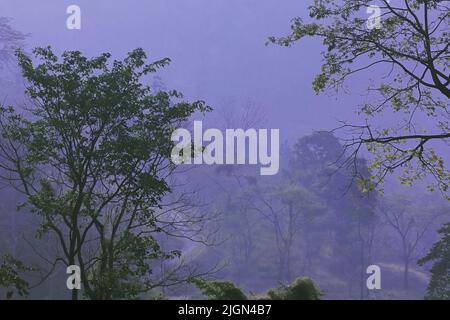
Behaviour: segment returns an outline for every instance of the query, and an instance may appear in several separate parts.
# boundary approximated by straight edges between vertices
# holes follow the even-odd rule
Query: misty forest
[[[84,18],[81,30],[67,30],[65,4],[53,8],[48,0],[39,9],[14,7],[13,1],[5,0],[0,9],[0,299],[238,299],[310,300],[321,299],[450,299],[450,126],[450,1],[431,0],[383,0],[261,1],[156,1],[111,5],[103,15],[120,17],[113,23],[100,14],[101,2],[79,1]],[[170,136],[177,127],[191,129],[195,120],[201,120],[207,128],[280,129],[279,173],[263,176],[258,165],[175,165],[171,158],[174,143]],[[80,271],[80,290],[68,286],[73,265]],[[380,272],[380,288],[369,287],[373,267]],[[192,148],[192,154],[205,151]]]

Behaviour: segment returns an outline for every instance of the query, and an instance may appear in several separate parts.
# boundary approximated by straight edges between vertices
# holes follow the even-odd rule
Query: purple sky
[[[219,108],[231,103],[236,106],[244,106],[249,100],[265,109],[268,127],[281,129],[281,139],[293,139],[316,130],[333,128],[338,125],[337,119],[354,120],[355,106],[360,102],[359,97],[342,95],[337,97],[315,96],[311,88],[311,81],[320,68],[320,54],[322,47],[318,41],[304,41],[289,49],[265,44],[269,35],[285,35],[289,30],[289,21],[296,16],[307,16],[307,1],[289,0],[148,0],[123,0],[119,1],[101,0],[74,0],[70,1],[54,0],[1,0],[0,5],[0,15],[13,18],[13,26],[22,32],[29,33],[28,47],[52,45],[58,52],[69,49],[81,50],[88,55],[93,55],[106,51],[111,52],[118,57],[137,47],[144,47],[151,60],[169,56],[173,62],[167,70],[160,74],[167,87],[179,90],[190,98],[206,100],[211,106]],[[66,7],[72,4],[80,5],[82,12],[82,30],[66,30]]]

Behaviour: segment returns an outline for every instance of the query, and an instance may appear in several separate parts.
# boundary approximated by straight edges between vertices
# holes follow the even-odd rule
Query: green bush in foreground
[[[322,295],[323,295],[320,290],[310,278],[297,278],[292,284],[287,286],[283,285],[276,289],[270,290],[267,295],[270,300],[319,300]]]
[[[320,290],[310,278],[297,278],[292,284],[287,286],[283,285],[275,289],[269,290],[266,296],[261,297],[258,299],[279,300],[319,300],[323,294]],[[248,300],[247,296],[237,287],[232,282],[226,281],[221,281],[217,280],[211,281],[196,279],[191,281],[209,300]]]
[[[191,282],[199,288],[201,292],[211,300],[248,300],[245,294],[231,282],[225,281],[209,281],[196,279]]]

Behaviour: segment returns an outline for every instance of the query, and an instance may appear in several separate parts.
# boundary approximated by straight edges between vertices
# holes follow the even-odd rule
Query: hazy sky
[[[52,45],[59,52],[65,49],[78,49],[90,56],[107,51],[118,57],[137,47],[144,47],[151,60],[168,57],[174,62],[161,76],[167,87],[179,90],[189,98],[202,99],[215,108],[228,105],[244,106],[248,100],[266,109],[268,127],[281,129],[281,139],[295,138],[319,129],[329,129],[338,126],[338,120],[352,120],[360,97],[341,95],[337,97],[315,96],[311,88],[311,82],[320,69],[320,53],[323,48],[318,41],[304,41],[291,48],[283,48],[272,45],[265,46],[268,35],[286,35],[290,29],[290,20],[296,16],[307,16],[307,1],[289,0],[162,0],[70,0],[0,0],[0,16],[13,17],[13,25],[16,29],[29,34],[28,47]],[[72,4],[80,5],[82,12],[82,30],[67,30],[66,25],[66,8]]]

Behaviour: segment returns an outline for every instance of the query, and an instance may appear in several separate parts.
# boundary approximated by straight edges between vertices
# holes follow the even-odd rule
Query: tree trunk
[[[404,269],[404,290],[407,292],[409,289],[409,260],[407,259],[405,260]]]
[[[78,300],[78,291],[77,289],[73,289],[72,292],[72,298],[70,299],[74,300]]]

